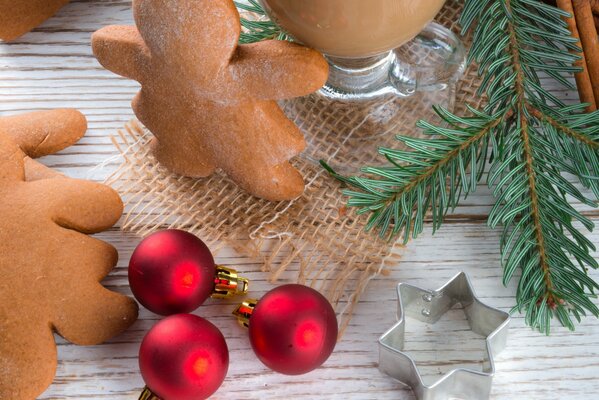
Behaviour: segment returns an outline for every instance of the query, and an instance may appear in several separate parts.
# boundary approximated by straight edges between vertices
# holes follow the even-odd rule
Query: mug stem
[[[343,100],[362,100],[377,97],[390,91],[390,73],[393,71],[396,58],[393,50],[379,55],[362,58],[343,58],[328,56],[326,57],[330,67],[329,78],[326,85],[320,92],[327,97]]]
[[[374,56],[362,58],[342,58],[326,56],[330,67],[329,79],[326,86],[319,92],[324,96],[333,100],[354,101],[367,101],[390,94],[399,97],[408,97],[422,91],[443,91],[463,75],[465,64],[465,51],[458,37],[445,28],[435,23],[431,23],[410,43],[388,52]]]

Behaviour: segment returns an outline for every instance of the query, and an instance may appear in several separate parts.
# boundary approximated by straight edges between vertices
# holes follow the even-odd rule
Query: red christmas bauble
[[[135,250],[130,260],[128,273],[131,290],[138,301],[149,310],[160,315],[168,315],[191,312],[199,307],[211,294],[214,287],[216,266],[212,255],[205,243],[192,234],[179,230],[165,230],[153,234],[144,239]]]
[[[249,319],[249,333],[251,344],[258,358],[267,366],[273,370],[288,375],[297,375],[309,372],[320,366],[329,358],[336,344],[338,332],[338,327],[335,312],[327,299],[314,289],[299,284],[291,284],[278,287],[270,291],[258,302]]]
[[[201,317],[189,314],[180,314],[166,318],[155,325],[146,335],[142,342],[139,354],[139,363],[142,376],[148,388],[156,395],[164,400],[199,400],[208,398],[222,385],[227,373],[229,362],[228,347],[222,334],[217,327]]]

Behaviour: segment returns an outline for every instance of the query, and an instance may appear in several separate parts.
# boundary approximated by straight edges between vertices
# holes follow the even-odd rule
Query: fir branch
[[[520,270],[516,308],[525,313],[527,324],[549,334],[551,318],[555,317],[566,327],[575,329],[571,317],[578,319],[587,312],[599,317],[599,308],[591,301],[599,287],[587,274],[587,269],[599,267],[591,253],[596,247],[574,226],[576,221],[589,231],[594,228],[593,223],[572,207],[568,200],[570,196],[591,207],[596,207],[599,194],[599,113],[581,114],[582,106],[569,107],[541,86],[539,73],[545,73],[567,87],[572,87],[564,75],[576,72],[572,64],[578,57],[571,54],[575,42],[569,35],[562,11],[535,0],[467,0],[461,21],[465,31],[475,25],[474,40],[469,56],[470,61],[478,62],[482,81],[479,94],[486,94],[489,100],[483,111],[475,111],[472,118],[459,117],[440,108],[436,111],[452,129],[423,122],[418,123],[427,139],[397,138],[411,150],[404,151],[381,149],[390,163],[389,167],[362,169],[366,176],[348,177],[335,176],[353,188],[344,192],[350,197],[348,204],[358,208],[360,213],[371,213],[368,228],[377,229],[381,235],[416,237],[422,230],[421,222],[428,211],[432,214],[434,231],[441,225],[444,215],[458,203],[459,199],[474,191],[488,162],[487,183],[496,197],[496,203],[489,215],[489,225],[494,228],[502,224],[501,250],[505,284]],[[585,196],[564,177],[563,173],[571,174],[594,194],[594,200]],[[445,190],[449,190],[448,201],[438,202]],[[490,149],[489,158],[482,150]],[[459,185],[461,194],[454,189]]]
[[[378,177],[374,179],[361,177],[346,178],[335,173],[327,164],[321,163],[332,175],[346,183],[353,188],[362,191],[345,190],[344,194],[351,197],[348,205],[360,208],[359,213],[371,212],[367,227],[369,229],[383,225],[393,226],[393,230],[379,229],[381,237],[388,235],[392,239],[400,233],[404,233],[404,242],[422,233],[425,210],[430,208],[433,219],[433,231],[439,228],[447,211],[455,208],[461,199],[474,191],[484,171],[486,157],[481,155],[488,147],[489,133],[504,121],[504,116],[492,116],[480,114],[475,117],[459,119],[441,108],[437,108],[437,113],[443,117],[451,128],[435,126],[423,121],[418,123],[424,134],[434,139],[416,139],[412,137],[400,136],[396,138],[411,150],[397,150],[381,148],[380,152],[393,166],[380,168],[367,167],[363,170]],[[472,159],[477,166],[469,171]],[[378,190],[379,185],[384,185],[388,190]],[[448,194],[446,187],[450,182]],[[395,210],[388,213],[384,210]]]
[[[467,0],[460,20],[464,31],[474,30],[469,62],[477,62],[482,79],[479,94],[487,96],[488,102],[482,110],[470,109],[471,117],[459,116],[438,107],[434,109],[444,122],[439,126],[420,120],[423,138],[396,136],[406,150],[381,148],[379,152],[389,163],[382,167],[364,167],[362,176],[345,177],[335,173],[327,164],[322,164],[331,174],[347,184],[348,205],[369,216],[366,229],[377,230],[380,236],[392,239],[403,236],[404,242],[423,232],[426,215],[432,215],[433,232],[440,228],[446,215],[475,190],[484,176],[496,199],[496,203],[489,214],[488,225],[493,228],[504,226],[500,242],[505,285],[520,271],[515,309],[525,313],[527,324],[548,334],[553,316],[570,329],[574,329],[572,318],[578,320],[588,313],[599,316],[599,308],[592,302],[599,285],[588,276],[588,269],[599,267],[592,254],[596,249],[580,230],[579,225],[591,232],[595,225],[571,205],[570,197],[590,207],[596,207],[599,196],[599,112],[583,114],[584,105],[567,106],[542,86],[539,74],[545,74],[567,88],[573,88],[567,77],[578,70],[572,64],[578,59],[576,41],[570,36],[563,11],[536,0]],[[246,39],[255,41],[266,35],[279,36],[281,31],[271,23],[248,28]],[[585,195],[563,175],[570,175],[593,194]],[[252,12],[264,15],[254,0]]]

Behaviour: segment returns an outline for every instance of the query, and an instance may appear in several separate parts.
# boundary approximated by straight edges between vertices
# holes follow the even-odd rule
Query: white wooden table
[[[432,288],[437,288],[461,269],[470,274],[478,294],[491,305],[508,311],[514,303],[515,281],[507,288],[502,287],[498,243],[499,232],[488,229],[484,221],[493,199],[482,187],[477,195],[470,197],[434,238],[426,234],[409,245],[400,264],[393,267],[391,276],[374,280],[358,306],[354,319],[332,357],[323,367],[305,376],[289,377],[270,372],[256,360],[249,346],[246,334],[229,315],[235,301],[224,303],[210,301],[197,312],[219,326],[226,337],[232,354],[228,378],[213,398],[220,399],[413,399],[412,392],[377,371],[377,337],[395,322],[396,303],[395,284],[401,280]],[[129,103],[137,89],[137,84],[102,69],[91,54],[90,34],[106,24],[131,24],[130,0],[74,0],[55,17],[33,32],[13,43],[0,43],[0,115],[62,107],[73,107],[82,111],[89,119],[89,131],[81,142],[57,155],[46,157],[43,162],[73,177],[102,180],[108,170],[96,171],[91,169],[117,153],[108,138],[133,116]],[[493,399],[599,399],[599,320],[586,318],[573,334],[556,326],[551,337],[545,337],[525,326],[522,316],[514,315],[507,349],[498,356]],[[143,335],[158,319],[154,315],[142,309],[139,321],[126,333],[101,346],[77,347],[57,337],[60,361],[55,381],[41,399],[136,399],[143,384],[137,368],[137,351]],[[407,327],[411,334],[408,344],[425,372],[432,375],[449,370],[444,360],[480,367],[482,340],[469,332],[462,310],[455,310],[432,328],[413,323]],[[128,294],[126,268],[130,255],[140,238],[121,232],[118,227],[99,236],[119,247],[121,259],[117,269],[104,283],[112,289]],[[218,259],[218,263],[236,265],[252,280],[253,295],[260,295],[271,288],[259,265],[228,250]],[[577,93],[561,91],[558,96],[576,102]],[[586,214],[599,223],[599,211],[586,210]],[[589,238],[599,244],[599,232]],[[440,341],[432,341],[435,333],[442,333]]]

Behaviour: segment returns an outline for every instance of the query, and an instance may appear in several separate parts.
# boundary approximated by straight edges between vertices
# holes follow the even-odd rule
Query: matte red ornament
[[[203,318],[189,314],[179,314],[166,318],[155,325],[146,335],[142,342],[139,354],[139,364],[142,376],[147,386],[139,399],[185,400],[200,400],[208,398],[222,385],[228,371],[229,359],[228,348],[224,337],[217,327]]]
[[[335,312],[327,299],[314,289],[299,284],[291,284],[278,287],[270,291],[260,301],[252,300],[246,301],[239,306],[234,313],[239,319],[241,323],[249,328],[250,341],[253,349],[260,360],[267,366],[273,370],[288,375],[300,375],[311,371],[319,367],[329,358],[336,344],[338,332],[338,326]]]
[[[181,230],[165,230],[153,234],[144,239],[135,250],[130,260],[128,273],[131,290],[138,301],[149,310],[160,315],[168,315],[191,312],[198,308],[209,297],[222,298],[239,293],[246,293],[248,289],[248,280],[238,277],[235,270],[216,265],[210,251],[203,241],[192,234]]]

